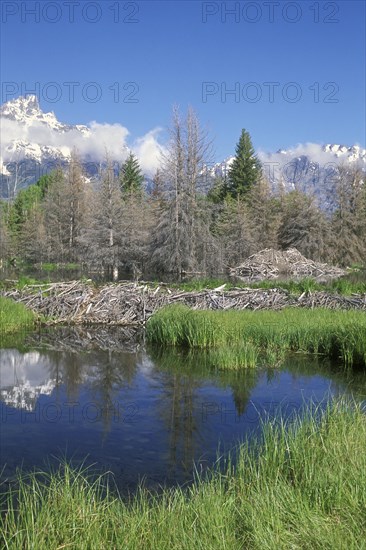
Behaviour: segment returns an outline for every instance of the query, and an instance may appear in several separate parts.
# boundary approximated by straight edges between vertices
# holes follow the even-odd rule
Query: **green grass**
[[[41,266],[42,271],[53,272],[60,270],[63,271],[72,270],[76,270],[80,269],[80,265],[76,263],[67,263],[63,264],[63,263],[58,264],[54,263],[42,263]]]
[[[35,316],[33,312],[26,308],[21,304],[13,301],[13,300],[2,297],[0,297],[0,335],[6,335],[33,327],[35,322]]]
[[[23,275],[20,275],[18,280],[16,284],[16,288],[21,289],[25,287],[25,286],[34,285],[43,285],[47,284],[47,281],[37,279]]]
[[[218,370],[249,368],[253,368],[258,364],[259,356],[257,347],[250,342],[243,342],[245,343],[229,347],[227,346],[223,346],[207,350],[206,364],[211,368]]]
[[[14,289],[21,290],[25,287],[31,285],[46,285],[50,283],[50,280],[45,281],[24,275],[20,275],[17,280],[4,280],[0,281],[0,288],[5,290]]]
[[[7,550],[32,549],[42,550],[67,548],[72,550],[105,548],[131,550],[173,549],[178,550],[232,550],[325,549],[334,550],[346,548],[352,550],[365,548],[366,534],[366,421],[360,406],[339,402],[331,405],[322,413],[315,409],[302,419],[296,417],[288,426],[280,421],[265,424],[262,438],[241,444],[233,458],[204,477],[197,476],[191,487],[164,490],[162,494],[150,493],[141,488],[134,497],[124,501],[108,486],[106,476],[89,481],[87,470],[74,470],[66,464],[52,474],[20,475],[18,483],[1,496],[0,546]]]
[[[253,345],[258,354],[262,354],[267,363],[273,364],[283,359],[287,352],[299,352],[321,354],[341,363],[347,367],[366,367],[366,314],[359,311],[333,311],[319,308],[313,309],[288,308],[281,311],[203,311],[191,310],[183,305],[165,307],[149,319],[146,330],[148,342],[165,346],[177,346],[206,349],[232,347],[233,350],[238,349],[243,355],[243,346],[248,345],[248,354],[253,355]],[[227,358],[227,368],[231,364]]]
[[[354,293],[358,293],[362,294],[366,293],[366,281],[353,281],[348,278],[341,278],[326,282],[319,282],[312,278],[309,277],[298,280],[288,280],[284,281],[278,280],[267,280],[255,282],[229,282],[222,279],[203,279],[168,285],[172,288],[177,288],[187,291],[199,291],[207,289],[211,290],[225,284],[225,290],[229,290],[233,288],[242,288],[265,289],[281,288],[295,295],[299,295],[305,292],[324,291],[346,295],[350,295]]]

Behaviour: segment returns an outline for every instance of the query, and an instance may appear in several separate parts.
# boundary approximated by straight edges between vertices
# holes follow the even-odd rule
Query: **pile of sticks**
[[[270,309],[277,310],[287,307],[324,307],[332,309],[351,309],[366,310],[366,295],[355,294],[350,297],[324,292],[304,293],[300,296],[295,296],[283,289],[264,289],[236,288],[225,291],[225,285],[212,290],[193,291],[189,292],[172,289],[165,285],[154,287],[152,285],[127,282],[108,284],[100,288],[96,288],[85,282],[74,281],[68,282],[26,286],[20,290],[14,289],[1,292],[4,296],[20,302],[37,313],[41,317],[45,318],[48,325],[59,323],[93,325],[97,324],[129,326],[142,326],[153,313],[167,305],[180,303],[195,309],[228,310],[232,309],[241,310],[248,309],[253,310]]]
[[[51,323],[53,319],[58,322],[69,321],[76,321],[90,302],[94,295],[94,291],[91,285],[78,281],[72,281],[70,282],[65,282],[46,284],[29,285],[25,286],[20,290],[14,289],[2,292],[3,296],[11,298],[22,303],[28,308],[34,311],[40,315],[48,318]]]
[[[281,251],[272,249],[265,249],[249,257],[239,266],[230,269],[230,274],[237,277],[261,279],[274,279],[282,275],[289,275],[299,277],[311,276],[316,278],[325,277],[338,277],[345,274],[345,270],[338,267],[332,266],[307,259],[295,248],[291,248],[285,251]]]
[[[338,294],[334,294],[322,291],[318,291],[312,293],[308,292],[304,293],[297,299],[296,304],[300,307],[312,308],[317,307],[321,307],[329,309],[340,309],[347,310],[349,309],[366,310],[366,294],[354,294],[350,296],[343,296]]]

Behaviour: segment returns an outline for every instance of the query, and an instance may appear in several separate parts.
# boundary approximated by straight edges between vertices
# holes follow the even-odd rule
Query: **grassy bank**
[[[35,316],[33,312],[26,308],[20,303],[14,302],[14,301],[0,296],[0,335],[7,335],[22,330],[28,329],[34,326]]]
[[[282,359],[287,352],[300,352],[322,354],[349,367],[366,367],[366,314],[358,311],[332,311],[318,308],[313,310],[296,308],[279,311],[194,311],[181,305],[168,307],[156,313],[147,323],[147,338],[151,343],[167,346],[178,346],[207,349],[210,354],[231,354],[231,360],[227,357],[223,367],[255,366],[259,355],[268,363],[272,364]],[[218,366],[221,359],[217,359]]]
[[[280,423],[266,424],[262,441],[243,444],[239,450],[235,467],[229,464],[220,472],[216,470],[204,480],[199,478],[190,488],[164,491],[162,495],[151,495],[142,489],[126,503],[106,489],[105,477],[90,483],[83,472],[64,467],[57,474],[21,476],[18,488],[2,496],[0,528],[1,547],[9,549],[30,548],[44,549],[79,548],[169,549],[236,550],[247,548],[258,550],[286,548],[311,549],[358,549],[366,547],[366,456],[364,449],[366,438],[366,421],[360,407],[339,403],[328,408],[320,418],[317,410],[301,421],[299,417],[287,427]]]
[[[298,280],[289,280],[283,281],[279,280],[267,280],[255,282],[232,282],[222,279],[210,279],[210,278],[179,283],[168,285],[173,288],[177,288],[187,291],[200,291],[206,289],[214,289],[225,284],[225,290],[229,290],[233,288],[274,289],[279,288],[286,290],[292,294],[299,295],[305,292],[324,291],[348,296],[354,293],[366,294],[366,280],[355,281],[345,277],[326,282],[319,282],[310,277]]]

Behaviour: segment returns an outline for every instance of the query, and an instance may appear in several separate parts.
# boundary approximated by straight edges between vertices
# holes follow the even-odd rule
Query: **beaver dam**
[[[305,292],[298,296],[292,294],[287,290],[279,288],[267,289],[235,288],[225,291],[225,284],[213,290],[185,291],[170,288],[164,284],[124,282],[113,283],[97,288],[90,282],[73,281],[38,285],[29,285],[22,288],[3,291],[2,295],[21,303],[46,319],[47,324],[68,323],[74,324],[143,325],[151,315],[165,306],[172,304],[183,304],[195,310],[261,310],[265,309],[278,310],[288,307],[314,308],[319,307],[337,310],[347,310],[354,309],[366,311],[366,294],[356,294],[346,296],[324,291]]]

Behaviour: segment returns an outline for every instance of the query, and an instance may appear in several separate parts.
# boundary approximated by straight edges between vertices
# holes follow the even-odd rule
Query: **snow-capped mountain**
[[[282,176],[284,183],[290,186],[296,184],[300,173],[307,171],[317,171],[321,168],[334,168],[342,163],[357,165],[362,169],[366,169],[366,150],[357,145],[349,147],[344,145],[334,144],[318,145],[320,144],[307,144],[300,145],[296,148],[287,150],[281,149],[275,153],[259,152],[258,157],[261,162],[265,172],[269,179],[276,181],[279,176],[278,172],[282,172]],[[210,169],[212,175],[225,177],[228,173],[235,157],[232,156],[219,163],[214,164]]]
[[[7,130],[11,129],[12,123],[16,123],[22,127],[24,134],[31,129],[34,130],[35,138],[37,129],[39,130],[46,129],[51,135],[52,141],[57,142],[57,135],[68,133],[79,133],[87,139],[90,135],[90,130],[87,126],[79,125],[69,125],[59,122],[53,112],[43,112],[40,107],[37,97],[33,95],[21,97],[3,104],[0,108],[0,116],[4,135],[2,136],[3,140],[4,148],[1,153],[3,163],[9,163],[24,159],[31,159],[37,162],[42,163],[52,160],[69,160],[72,149],[72,143],[69,147],[62,145],[45,145],[35,141],[30,141],[6,135]]]
[[[50,171],[59,165],[63,166],[70,160],[72,145],[68,147],[61,143],[58,137],[63,134],[69,134],[71,145],[74,140],[72,136],[77,132],[86,138],[91,131],[85,126],[72,126],[59,122],[53,112],[42,112],[37,97],[33,95],[20,97],[3,104],[0,108],[1,131],[0,186],[0,197],[12,197],[21,189],[34,182],[42,175]],[[47,144],[43,143],[45,139],[49,140]]]
[[[261,162],[264,173],[269,181],[273,191],[280,189],[287,191],[298,190],[315,196],[324,209],[332,209],[332,199],[334,195],[334,187],[337,180],[338,167],[341,165],[358,167],[366,173],[366,150],[356,145],[349,147],[344,145],[332,144],[321,145],[317,144],[298,145],[295,149],[285,150],[281,149],[274,153],[259,152],[258,157]],[[234,157],[229,157],[224,161],[209,168],[211,176],[219,176],[225,178],[228,174]]]
[[[36,181],[43,175],[60,166],[66,166],[69,161],[73,150],[77,150],[83,162],[88,176],[93,176],[98,173],[102,159],[108,147],[103,142],[107,139],[105,125],[92,124],[90,128],[84,125],[71,125],[60,122],[53,112],[43,112],[35,95],[30,95],[9,101],[0,107],[1,134],[0,177],[0,197],[13,197],[21,189]],[[119,161],[127,157],[129,150],[121,140],[118,149]],[[120,126],[111,125],[107,130],[111,128],[123,138],[128,132]],[[115,135],[117,142],[119,136]]]
[[[45,113],[41,110],[38,99],[35,95],[29,95],[24,97],[22,96],[16,99],[10,101],[4,104],[0,108],[0,116],[6,119],[17,121],[27,126],[31,126],[37,123],[45,124],[52,129],[58,132],[67,132],[75,129],[80,132],[86,135],[90,135],[90,131],[88,127],[83,125],[75,125],[75,126],[64,124],[58,121],[54,113],[50,112]]]
[[[21,189],[36,181],[42,175],[60,165],[65,166],[69,161],[73,148],[77,149],[84,163],[88,176],[97,175],[107,147],[103,144],[114,144],[113,160],[120,161],[127,157],[130,150],[123,142],[128,131],[119,125],[109,125],[107,129],[112,139],[107,139],[105,126],[93,123],[89,126],[64,124],[58,120],[53,112],[43,112],[36,96],[30,95],[9,101],[0,107],[0,116],[2,132],[0,163],[0,197],[12,197]],[[321,145],[309,143],[285,150],[281,149],[274,153],[259,152],[258,156],[262,163],[264,171],[274,190],[280,185],[287,191],[296,189],[315,194],[322,199],[332,194],[337,167],[340,163],[360,166],[362,170],[366,170],[366,150],[357,145],[349,146],[334,144]],[[207,185],[211,177],[226,176],[234,157],[230,157],[223,161],[207,167],[206,175]],[[147,143],[151,143],[151,134],[147,134]]]

